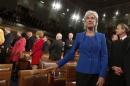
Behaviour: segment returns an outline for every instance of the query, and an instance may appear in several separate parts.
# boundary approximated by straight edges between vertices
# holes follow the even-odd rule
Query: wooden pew
[[[52,70],[49,70],[49,71],[46,69],[37,69],[33,70],[21,70],[19,73],[19,86],[65,86],[66,83],[64,78],[55,78],[50,74],[52,74]]]
[[[60,69],[55,71],[56,73],[59,72],[61,73],[61,76],[60,77],[66,81],[66,86],[76,85],[72,83],[76,81],[76,69],[75,68],[77,64],[77,62],[73,61],[71,62],[69,62],[61,68],[58,68]],[[52,66],[57,62],[44,62],[45,66],[46,64],[45,68]]]
[[[0,86],[10,86],[11,76],[12,68],[12,64],[0,64]]]
[[[46,75],[50,72],[48,70],[44,69],[37,69],[33,70],[20,70],[19,73],[19,83],[18,81],[19,85],[20,86],[32,86],[30,85],[35,86],[35,85],[33,84],[38,84],[36,86],[42,86],[40,85],[44,84],[44,86],[48,86],[48,77],[47,76],[49,75]],[[41,81],[41,77],[43,81],[40,82],[36,79],[40,79]],[[34,82],[36,83],[33,83]]]
[[[65,77],[67,82],[71,82],[76,81],[76,68],[75,70],[76,64],[74,63],[69,63],[65,65]]]
[[[44,68],[46,69],[42,69],[28,70],[23,70],[19,71],[19,86],[27,86],[26,82],[28,81],[25,79],[29,78],[33,78],[34,76],[34,78],[38,76],[47,76],[48,78],[48,85],[46,86],[65,86],[66,81],[67,83],[75,81],[75,69],[76,63],[74,62],[67,63],[67,64],[58,70],[52,71],[54,70],[48,70],[47,68],[52,66],[56,63],[54,62],[46,62],[45,65],[48,65]],[[51,79],[51,77],[50,72],[51,74],[55,72],[55,74],[59,73],[58,74],[57,76],[56,74],[56,77],[53,75]],[[28,82],[30,85],[31,86],[31,82],[33,81],[30,81],[30,83]],[[55,80],[52,81],[52,78]],[[61,83],[60,85],[58,84]]]

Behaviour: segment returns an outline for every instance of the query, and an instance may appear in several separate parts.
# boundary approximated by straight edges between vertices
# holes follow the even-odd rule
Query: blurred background
[[[62,34],[66,36],[68,32],[71,32],[76,33],[82,31],[83,31],[83,25],[82,20],[84,15],[87,10],[96,10],[99,14],[99,26],[98,31],[101,32],[106,33],[107,31],[113,29],[110,27],[114,27],[117,23],[122,22],[126,23],[126,24],[130,25],[130,1],[128,0],[0,0],[0,21],[2,24],[3,25],[9,25],[14,26],[21,27],[25,29],[29,29],[30,28],[33,32],[33,30],[38,29],[44,30],[53,37],[57,32],[61,32]]]

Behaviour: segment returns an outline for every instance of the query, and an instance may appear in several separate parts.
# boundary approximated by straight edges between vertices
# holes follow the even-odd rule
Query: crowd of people
[[[41,59],[45,59],[41,57],[45,54],[47,54],[49,55],[48,59],[55,61],[60,60],[63,56],[62,57],[64,49],[67,52],[70,47],[72,46],[73,40],[73,33],[68,33],[68,37],[67,41],[63,42],[62,38],[62,34],[61,33],[57,33],[56,36],[56,38],[50,41],[48,38],[48,36],[44,34],[44,31],[40,31],[40,30],[33,34],[31,31],[23,32],[19,31],[15,33],[13,32],[11,32],[11,28],[9,27],[5,27],[5,29],[0,29],[1,36],[0,41],[1,45],[0,50],[0,63],[6,63],[10,62],[16,64],[17,64],[23,55],[23,54],[28,52],[29,55],[30,53],[31,58],[31,62],[32,68],[37,68],[39,66]]]
[[[129,83],[130,77],[130,38],[128,35],[129,28],[126,24],[122,23],[117,24],[116,29],[115,27],[115,32],[111,37],[108,44],[108,40],[105,36],[105,34],[97,32],[98,22],[98,16],[97,12],[90,10],[85,13],[83,24],[84,24],[84,32],[77,33],[75,38],[73,41],[74,34],[72,33],[68,33],[68,39],[64,42],[62,39],[62,33],[57,33],[56,36],[55,41],[54,39],[51,43],[47,36],[45,36],[43,31],[37,31],[34,36],[31,31],[29,31],[25,33],[21,32],[17,32],[17,33],[14,38],[9,27],[5,27],[5,29],[4,30],[0,29],[0,43],[1,47],[0,54],[0,63],[4,63],[9,62],[14,63],[12,64],[17,65],[20,60],[20,58],[25,51],[30,53],[32,69],[37,69],[40,63],[41,59],[45,59],[42,57],[45,53],[49,53],[49,59],[53,61],[57,61],[55,65],[51,66],[50,69],[55,69],[59,68],[65,64],[70,60],[74,59],[75,55],[75,53],[78,49],[79,55],[79,57],[76,68],[76,85],[79,86],[104,86],[106,80],[106,85],[109,86],[130,86],[130,81]]]

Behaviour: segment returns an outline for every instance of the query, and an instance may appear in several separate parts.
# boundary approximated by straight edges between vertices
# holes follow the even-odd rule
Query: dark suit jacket
[[[50,48],[50,59],[53,60],[57,60],[61,59],[62,48],[63,46],[62,40],[55,40],[52,44]]]
[[[71,40],[67,39],[65,43],[65,47],[64,54],[65,54],[69,51],[73,44],[73,40]]]
[[[109,76],[111,81],[108,83],[114,84],[111,86],[124,86],[124,80],[123,82],[124,78],[125,78],[126,81],[125,82],[128,84],[125,86],[130,86],[130,81],[129,83],[130,77],[130,38],[129,37],[125,38],[125,39],[121,41],[121,40],[113,42],[112,41],[111,50],[109,61],[110,67],[111,70],[112,65],[113,66],[117,66],[122,68],[124,73],[120,76],[115,75],[114,71],[110,70],[110,76],[109,74]],[[116,81],[119,81],[118,84]],[[111,79],[112,77],[112,81]],[[113,81],[114,79],[115,81]],[[124,76],[125,74],[125,77]]]
[[[111,69],[112,66],[116,66],[121,67],[123,66],[123,62],[122,59],[123,61],[122,52],[122,46],[121,48],[122,42],[118,40],[119,41],[115,41],[111,43],[111,48],[109,60],[109,65]]]
[[[123,46],[124,44],[123,48],[125,49],[123,49],[124,57],[124,70],[125,74],[126,82],[127,85],[125,86],[130,86],[130,37],[127,37],[125,41],[124,39],[124,43]]]
[[[35,39],[32,35],[32,37],[28,38],[26,44],[26,51],[30,51],[31,50],[33,45],[35,41]]]
[[[5,41],[3,45],[5,50],[6,49],[9,48],[11,45],[12,41],[13,37],[12,39],[12,34],[11,33],[7,33],[9,34],[5,35]]]

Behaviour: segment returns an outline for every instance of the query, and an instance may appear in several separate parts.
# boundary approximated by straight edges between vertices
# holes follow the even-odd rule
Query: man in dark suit
[[[130,55],[130,37],[127,36],[128,28],[128,26],[122,23],[121,23],[117,25],[116,34],[118,37],[119,35],[119,40],[117,40],[114,42],[113,42],[111,55],[110,60],[110,68],[111,66],[110,77],[109,86],[130,86],[130,82],[127,80],[130,80],[130,63],[129,65],[130,57],[129,59]]]
[[[73,42],[73,33],[68,33],[68,38],[65,43],[65,46],[64,55],[71,49]]]
[[[35,42],[35,38],[32,36],[32,32],[27,32],[27,36],[26,47],[26,51],[31,51],[34,43]]]
[[[124,70],[126,82],[126,86],[130,86],[130,37],[129,37],[125,40],[124,45],[126,45],[126,48],[123,49],[126,49],[124,53]]]
[[[6,58],[7,58],[9,53],[9,49],[11,46],[12,41],[13,39],[11,31],[11,28],[7,27],[5,27],[4,31],[5,29],[5,41],[2,46],[2,50],[0,56],[1,58],[2,56],[2,59],[0,63],[5,63]]]
[[[118,38],[118,36],[117,35],[113,35],[112,38],[111,49],[109,61],[110,70],[109,73],[109,85],[107,86],[124,86],[125,82],[123,81],[125,80],[122,68],[123,68],[123,63],[122,59],[123,61],[122,52],[122,48],[121,50],[122,46],[121,48],[122,43]]]
[[[54,40],[50,48],[50,55],[49,59],[52,60],[57,61],[55,60],[60,60],[61,59],[62,49],[63,46],[62,35],[61,33],[57,33],[56,36],[56,40]]]

